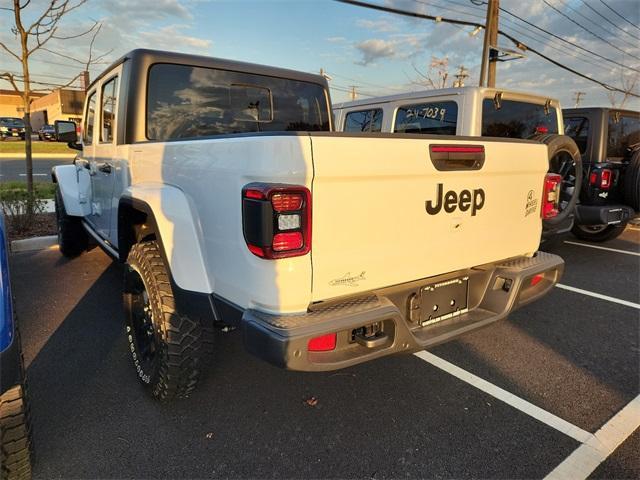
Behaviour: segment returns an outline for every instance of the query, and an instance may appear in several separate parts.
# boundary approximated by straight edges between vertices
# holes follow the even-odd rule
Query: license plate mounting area
[[[468,286],[469,276],[449,280],[440,282],[422,287],[420,294],[420,318],[419,322],[421,326],[428,326],[453,317],[461,315],[468,311]]]

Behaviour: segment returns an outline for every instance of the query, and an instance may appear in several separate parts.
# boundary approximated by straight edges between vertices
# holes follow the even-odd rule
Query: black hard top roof
[[[113,68],[122,63],[130,60],[136,63],[144,64],[163,63],[169,63],[203,67],[250,73],[267,76],[289,79],[318,84],[328,87],[326,79],[322,76],[293,70],[225,59],[205,56],[148,49],[135,49],[125,54],[114,62],[93,81],[92,85],[105,75]]]

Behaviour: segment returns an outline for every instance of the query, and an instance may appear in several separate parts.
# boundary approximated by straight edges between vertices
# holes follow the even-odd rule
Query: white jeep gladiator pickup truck
[[[369,135],[332,132],[331,106],[326,80],[320,76],[233,61],[137,49],[114,63],[88,87],[80,145],[76,144],[75,127],[66,121],[56,123],[56,138],[82,149],[73,164],[54,167],[60,252],[69,257],[79,255],[93,242],[125,265],[124,292],[127,337],[137,375],[157,399],[188,396],[207,361],[204,355],[213,326],[237,326],[250,352],[280,367],[308,371],[334,370],[391,354],[421,350],[495,321],[549,291],[563,273],[562,258],[537,251],[543,217],[557,213],[558,175],[547,175],[547,147],[532,141],[414,135]]]
[[[560,199],[558,215],[545,219],[543,223],[543,240],[557,240],[559,235],[570,231],[574,222],[575,210],[584,176],[581,157],[577,144],[571,137],[564,135],[562,111],[558,100],[534,94],[483,87],[462,87],[401,93],[389,96],[370,98],[333,105],[337,130],[347,132],[371,132],[408,133],[432,135],[482,136],[517,139],[530,139],[545,143],[548,148],[549,172],[561,175]]]

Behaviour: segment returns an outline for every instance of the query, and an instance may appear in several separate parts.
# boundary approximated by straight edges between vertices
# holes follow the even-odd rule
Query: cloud
[[[375,62],[376,60],[384,58],[391,58],[396,56],[395,42],[381,39],[370,39],[356,44],[355,47],[359,50],[363,57],[361,62],[356,62],[361,65],[368,65]]]
[[[184,20],[192,20],[193,16],[187,8],[178,0],[137,0],[133,1],[127,0],[104,0],[103,5],[106,10],[115,16],[119,16],[124,12],[126,16],[141,21],[156,20],[168,18],[176,18]]]
[[[188,51],[199,53],[208,50],[212,47],[212,40],[204,39],[183,34],[181,30],[188,29],[187,25],[169,25],[156,30],[143,32],[139,33],[139,37],[142,43],[141,46],[146,46],[157,49]]]
[[[347,41],[348,40],[344,37],[340,36],[333,36],[335,37],[330,37],[326,38],[327,41],[331,43],[343,43]]]
[[[377,20],[358,19],[355,24],[359,27],[378,32],[392,32],[397,30],[397,26],[388,20],[383,19]]]

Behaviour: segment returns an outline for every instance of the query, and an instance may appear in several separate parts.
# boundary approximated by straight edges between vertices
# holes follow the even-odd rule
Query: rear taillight
[[[543,219],[549,219],[557,216],[559,212],[560,190],[562,178],[559,174],[547,173],[545,177],[542,201],[542,208],[541,215]]]
[[[300,256],[308,253],[311,248],[311,193],[306,187],[290,185],[276,184],[252,183],[244,187],[242,193],[243,227],[244,237],[249,250],[256,256],[267,259],[271,259]]]
[[[613,178],[613,171],[609,169],[603,169],[591,172],[589,179],[590,185],[600,189],[607,190],[611,187]]]

